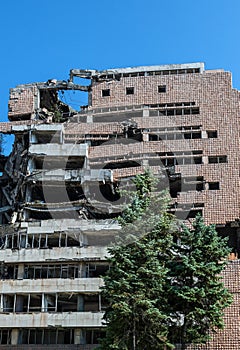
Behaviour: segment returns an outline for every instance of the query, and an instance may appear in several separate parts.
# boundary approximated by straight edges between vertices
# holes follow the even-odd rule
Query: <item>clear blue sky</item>
[[[32,0],[17,0],[7,1],[3,0],[0,4],[1,56],[0,74],[1,78],[0,89],[0,121],[7,121],[7,108],[9,88],[14,87],[19,84],[46,80],[53,78],[67,80],[70,68],[99,69],[145,65],[198,62],[205,62],[206,69],[222,68],[233,73],[233,87],[240,89],[240,46],[239,42],[240,32],[240,0],[204,0],[200,1],[188,0],[51,0],[36,1]]]

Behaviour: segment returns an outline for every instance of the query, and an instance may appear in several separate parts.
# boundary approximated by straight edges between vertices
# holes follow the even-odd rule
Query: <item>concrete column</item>
[[[148,108],[144,108],[143,111],[143,117],[149,117],[149,109]]]
[[[81,329],[75,329],[74,332],[74,344],[78,344],[85,345],[86,343],[86,334],[85,330]]]
[[[24,234],[20,234],[20,246],[21,248],[25,248],[27,243],[27,236]]]
[[[17,295],[16,297],[15,312],[23,312],[23,308],[24,296],[22,295]]]
[[[87,271],[86,264],[84,263],[82,263],[80,268],[80,272],[81,272],[79,277],[82,278],[86,278],[87,276]]]
[[[32,191],[31,185],[27,185],[26,189],[25,200],[27,202],[31,202],[31,199],[32,195],[31,197]]]
[[[18,344],[19,330],[17,329],[12,329],[11,336],[11,343],[12,345],[16,345]]]
[[[38,142],[38,138],[37,140],[36,134],[34,134],[31,130],[30,133],[30,144],[37,144]]]
[[[45,297],[44,293],[42,293],[41,308],[41,312],[46,312]]]
[[[93,116],[91,115],[87,115],[87,123],[93,123]]]
[[[18,272],[17,279],[24,279],[24,264],[19,264],[18,267]]]
[[[80,294],[79,296],[78,294],[77,301],[77,311],[79,312],[83,312],[84,310],[84,296]]]
[[[149,166],[149,162],[146,158],[145,160],[142,160],[142,166],[144,167],[148,167]]]
[[[145,133],[143,133],[143,141],[145,142],[149,141],[149,134]]]
[[[36,169],[36,167],[34,159],[29,159],[27,169],[27,171],[30,175],[32,172],[32,171]]]
[[[3,294],[1,294],[0,299],[0,312],[3,312],[4,305],[3,304]]]

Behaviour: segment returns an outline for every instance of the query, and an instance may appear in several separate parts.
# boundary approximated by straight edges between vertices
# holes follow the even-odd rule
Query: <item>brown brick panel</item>
[[[134,77],[122,78],[120,82],[116,81],[109,82],[95,83],[92,89],[92,108],[127,105],[154,104],[177,102],[195,101],[197,104],[204,100],[205,105],[209,107],[209,103],[212,103],[212,99],[221,91],[221,95],[227,94],[231,95],[231,74],[227,72],[218,72],[214,73],[210,73],[181,75],[163,76]],[[167,93],[158,93],[158,85],[167,85]],[[130,87],[133,86],[135,90],[133,95],[126,95],[126,87]],[[102,97],[102,90],[110,88],[110,97]],[[221,108],[225,106],[224,101],[221,101]],[[182,88],[184,84],[184,91]]]
[[[146,154],[150,153],[173,152],[183,151],[202,150],[202,140],[183,140],[179,141],[179,140],[164,141],[140,142],[128,140],[121,140],[121,143],[103,145],[89,148],[89,158],[106,157],[110,157],[122,155],[126,155],[127,156],[132,153],[137,154],[141,153],[145,154],[145,158],[147,159]]]
[[[8,114],[10,119],[15,116],[20,115],[30,114],[33,113],[36,106],[35,104],[37,93],[37,87],[33,86],[32,87],[11,89],[10,91],[9,108],[9,112]]]
[[[11,133],[12,129],[13,126],[22,125],[31,125],[38,124],[42,124],[45,122],[38,120],[28,120],[26,121],[20,121],[4,122],[0,122],[0,131],[1,133],[5,133],[7,134]]]
[[[88,134],[107,134],[118,133],[122,133],[123,127],[118,123],[82,123],[84,124],[76,123],[66,123],[65,126],[65,134],[69,135],[76,134],[83,134],[81,135]]]

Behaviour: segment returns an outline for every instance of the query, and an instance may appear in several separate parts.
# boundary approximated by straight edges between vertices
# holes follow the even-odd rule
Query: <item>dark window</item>
[[[216,163],[227,163],[227,156],[210,156],[208,157],[209,163],[209,164]]]
[[[134,94],[134,87],[126,87],[126,95],[129,95]]]
[[[219,182],[210,182],[208,183],[209,187],[209,190],[219,190]]]
[[[158,86],[158,93],[165,93],[166,91],[166,85],[162,85]]]
[[[106,89],[102,90],[102,97],[105,97],[110,96],[110,89]]]
[[[217,138],[217,131],[215,130],[211,131],[207,131],[208,138]]]

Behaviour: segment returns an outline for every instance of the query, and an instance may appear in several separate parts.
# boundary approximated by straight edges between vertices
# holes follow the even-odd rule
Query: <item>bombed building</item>
[[[240,237],[239,208],[239,92],[232,87],[231,73],[220,70],[205,70],[203,63],[183,64],[114,69],[103,71],[72,69],[68,80],[60,81],[51,79],[46,82],[20,85],[10,90],[8,122],[0,124],[0,133],[13,134],[15,138],[11,154],[7,156],[1,156],[0,211],[0,282],[1,286],[0,305],[0,343],[2,349],[33,349],[38,343],[38,349],[94,349],[103,331],[102,318],[106,306],[99,291],[102,284],[101,277],[109,267],[106,262],[107,246],[121,228],[115,219],[123,207],[117,189],[122,186],[131,186],[131,178],[148,168],[160,178],[164,188],[168,188],[172,199],[170,211],[182,220],[191,221],[199,211],[207,224],[215,223],[219,234],[228,237],[232,250],[231,259],[224,274],[225,282],[234,295],[234,304],[225,312],[226,329],[214,335],[213,341],[201,349],[218,349],[231,350],[240,343],[238,314]],[[75,110],[61,99],[60,95],[69,90],[86,92],[89,103]]]

